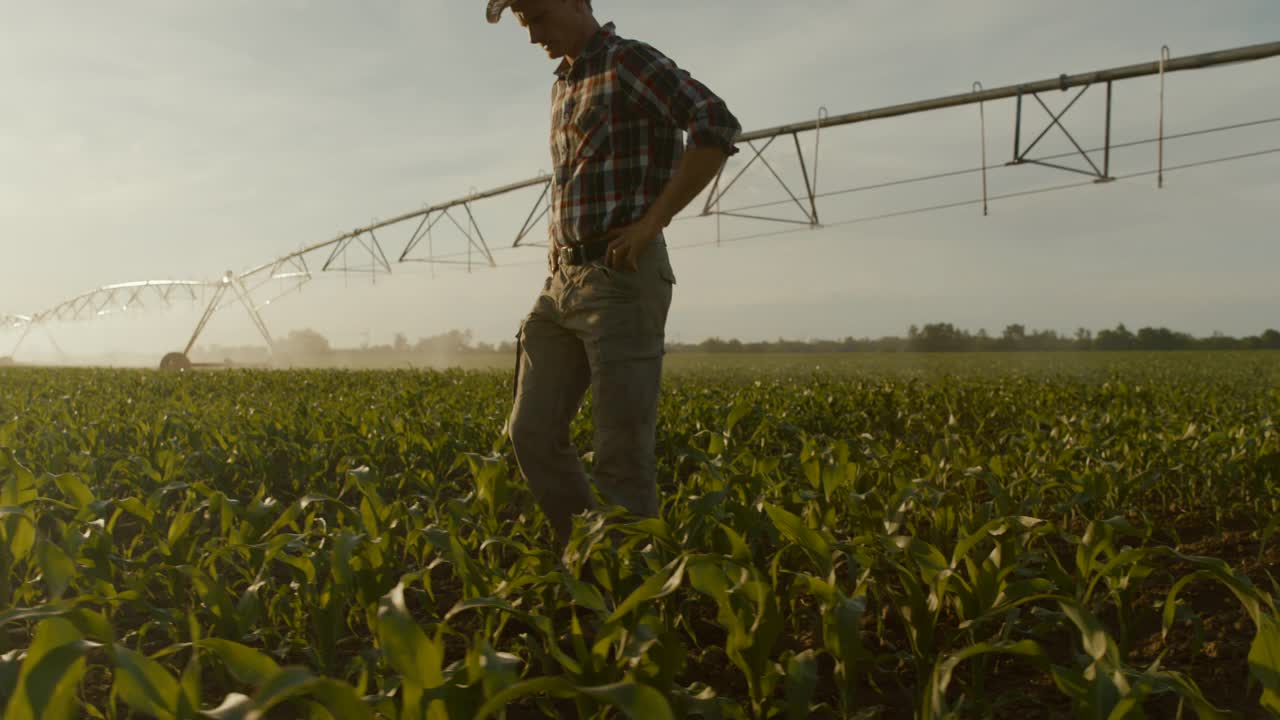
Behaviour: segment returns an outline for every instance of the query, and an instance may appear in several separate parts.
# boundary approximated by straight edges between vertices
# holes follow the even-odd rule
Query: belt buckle
[[[583,264],[583,259],[582,246],[577,244],[563,246],[559,248],[560,262],[567,265],[578,265]]]

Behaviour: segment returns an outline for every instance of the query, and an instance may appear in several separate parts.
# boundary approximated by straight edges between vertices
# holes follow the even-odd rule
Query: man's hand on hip
[[[677,214],[704,189],[722,168],[727,156],[726,151],[718,147],[696,147],[688,150],[684,153],[674,176],[639,222],[616,230],[606,260],[610,268],[638,270],[638,259],[647,247]]]
[[[643,217],[639,222],[616,229],[610,233],[612,237],[606,256],[607,265],[612,269],[638,271],[638,260],[649,245],[657,237],[662,228]]]

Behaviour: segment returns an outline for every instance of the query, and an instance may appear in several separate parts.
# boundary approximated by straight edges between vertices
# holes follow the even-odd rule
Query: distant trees
[[[998,336],[992,336],[983,328],[973,333],[947,322],[910,325],[905,337],[855,338],[850,336],[842,339],[750,341],[712,337],[697,343],[667,343],[668,352],[742,353],[939,352],[1085,351],[1280,350],[1280,331],[1271,328],[1258,335],[1236,338],[1217,332],[1203,339],[1164,327],[1142,327],[1135,333],[1122,324],[1095,332],[1081,326],[1069,335],[1050,330],[1030,330],[1023,324],[1008,324]],[[292,331],[275,345],[278,352],[296,362],[346,365],[399,366],[421,362],[438,364],[472,356],[500,354],[513,355],[516,348],[511,340],[497,344],[475,341],[470,330],[452,330],[411,342],[404,333],[395,333],[390,344],[367,345],[357,348],[334,348],[326,337],[316,330],[307,328]],[[201,354],[232,358],[241,363],[266,361],[265,347],[221,348],[201,348]]]
[[[698,344],[668,344],[668,351],[723,353],[746,352],[951,352],[1066,351],[1113,351],[1136,350],[1150,351],[1227,349],[1236,350],[1280,349],[1280,331],[1269,329],[1257,336],[1234,338],[1217,333],[1205,338],[1196,338],[1189,334],[1162,327],[1142,327],[1135,334],[1122,323],[1113,328],[1094,331],[1081,327],[1068,336],[1049,330],[1029,330],[1023,324],[1009,324],[998,337],[991,337],[984,328],[972,333],[945,322],[910,325],[905,338],[858,339],[797,341],[780,339],[775,342],[747,342],[734,339],[710,338]]]
[[[927,352],[950,352],[963,350],[974,342],[974,338],[965,331],[957,329],[950,323],[933,323],[924,325],[920,330],[913,326],[909,329],[908,340],[908,346],[911,350]]]
[[[1088,329],[1081,327],[1076,329],[1074,336],[1073,349],[1080,350],[1090,350],[1093,346],[1093,333]]]
[[[472,335],[470,330],[451,330],[442,334],[419,339],[412,347],[413,353],[438,354],[442,355],[466,351],[470,346]]]
[[[332,348],[328,339],[319,332],[309,328],[291,331],[285,339],[276,343],[277,350],[289,356],[308,357],[318,357],[326,355],[332,352]]]
[[[264,346],[199,346],[194,354],[198,359],[210,358],[230,364],[262,364],[281,361],[291,365],[317,367],[400,367],[426,365],[451,365],[470,356],[490,355],[500,353],[514,356],[514,342],[493,343],[473,342],[470,330],[451,330],[441,334],[411,341],[404,332],[395,332],[389,344],[370,344],[367,339],[357,347],[335,347],[325,335],[311,328],[291,330],[284,338],[276,338],[274,358]]]
[[[1007,325],[1003,332],[1001,338],[1005,347],[1012,350],[1021,349],[1026,345],[1026,336],[1025,327],[1020,324]]]
[[[1105,329],[1098,332],[1093,349],[1102,350],[1133,350],[1137,338],[1121,323],[1113,330]]]
[[[1139,330],[1135,338],[1135,345],[1140,348],[1154,350],[1180,350],[1193,349],[1196,341],[1192,336],[1186,333],[1173,331],[1166,328],[1156,328],[1144,327]]]

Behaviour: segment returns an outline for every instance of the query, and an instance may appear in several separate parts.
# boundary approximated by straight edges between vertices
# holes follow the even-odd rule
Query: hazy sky
[[[209,279],[417,208],[549,170],[547,105],[554,66],[509,17],[497,27],[483,22],[483,0],[204,0],[118,0],[112,3],[2,0],[5,19],[0,65],[4,110],[0,114],[0,313],[31,313],[103,284],[146,279]],[[908,324],[941,321],[997,333],[1009,322],[1069,332],[1076,327],[1163,325],[1198,333],[1249,334],[1280,325],[1279,154],[1168,174],[1164,191],[1149,177],[994,202],[988,218],[975,206],[865,222],[846,221],[981,196],[980,175],[830,197],[818,203],[825,229],[731,241],[796,226],[725,219],[717,248],[715,219],[680,220],[668,230],[678,282],[668,330],[670,339],[876,336],[904,333]],[[1280,40],[1280,3],[1275,0],[1079,0],[1070,7],[1051,0],[914,1],[596,0],[597,16],[665,52],[724,97],[748,130],[814,118],[821,105],[838,114],[959,92],[1154,60],[1165,43],[1177,56]],[[487,341],[510,339],[542,284],[544,249],[497,252],[498,270],[396,263],[391,278],[328,273],[263,311],[273,333],[312,326],[340,345],[388,342],[396,330],[414,338],[465,327]],[[829,129],[821,137],[819,190],[825,192],[980,165],[977,106]],[[1168,76],[1166,132],[1175,133],[1280,116],[1280,58]],[[69,351],[134,349],[158,353],[185,345],[200,308],[185,306],[50,328]],[[1025,166],[1002,167],[1012,153],[1013,102],[986,104],[990,192],[1001,194],[1081,180],[1083,176]],[[1166,165],[1280,147],[1280,122],[1166,143]],[[1115,85],[1114,142],[1149,139],[1157,128],[1158,81],[1145,77]],[[508,247],[537,194],[528,192],[474,206],[476,217],[492,248]],[[1086,148],[1103,142],[1103,89],[1092,87],[1063,121]],[[725,208],[787,198],[770,174],[757,164],[725,200]],[[243,311],[231,307],[215,316],[201,342],[253,342],[256,333]],[[1154,169],[1155,145],[1114,151],[1111,170],[1120,175]],[[405,224],[378,236],[394,262],[414,227]],[[793,146],[766,155],[785,177],[799,180]],[[1049,117],[1028,99],[1024,137],[1038,135]],[[433,233],[438,253],[465,250],[459,234]],[[1056,130],[1040,144],[1046,154],[1071,148]],[[1043,97],[1056,110],[1074,95],[1055,92]],[[37,332],[28,352],[39,353],[48,338]],[[811,164],[814,135],[800,136]],[[0,354],[17,338],[2,332]]]

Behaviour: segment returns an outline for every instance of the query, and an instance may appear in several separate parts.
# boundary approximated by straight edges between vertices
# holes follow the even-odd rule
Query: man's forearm
[[[704,189],[718,173],[726,158],[725,151],[716,147],[692,148],[684,153],[675,174],[645,215],[644,220],[660,231]]]
[[[674,175],[655,201],[640,220],[613,232],[608,251],[608,263],[612,268],[638,270],[638,260],[644,250],[662,231],[671,221],[673,217],[687,206],[701,192],[720,170],[727,155],[721,148],[703,147],[689,150],[685,152]]]

